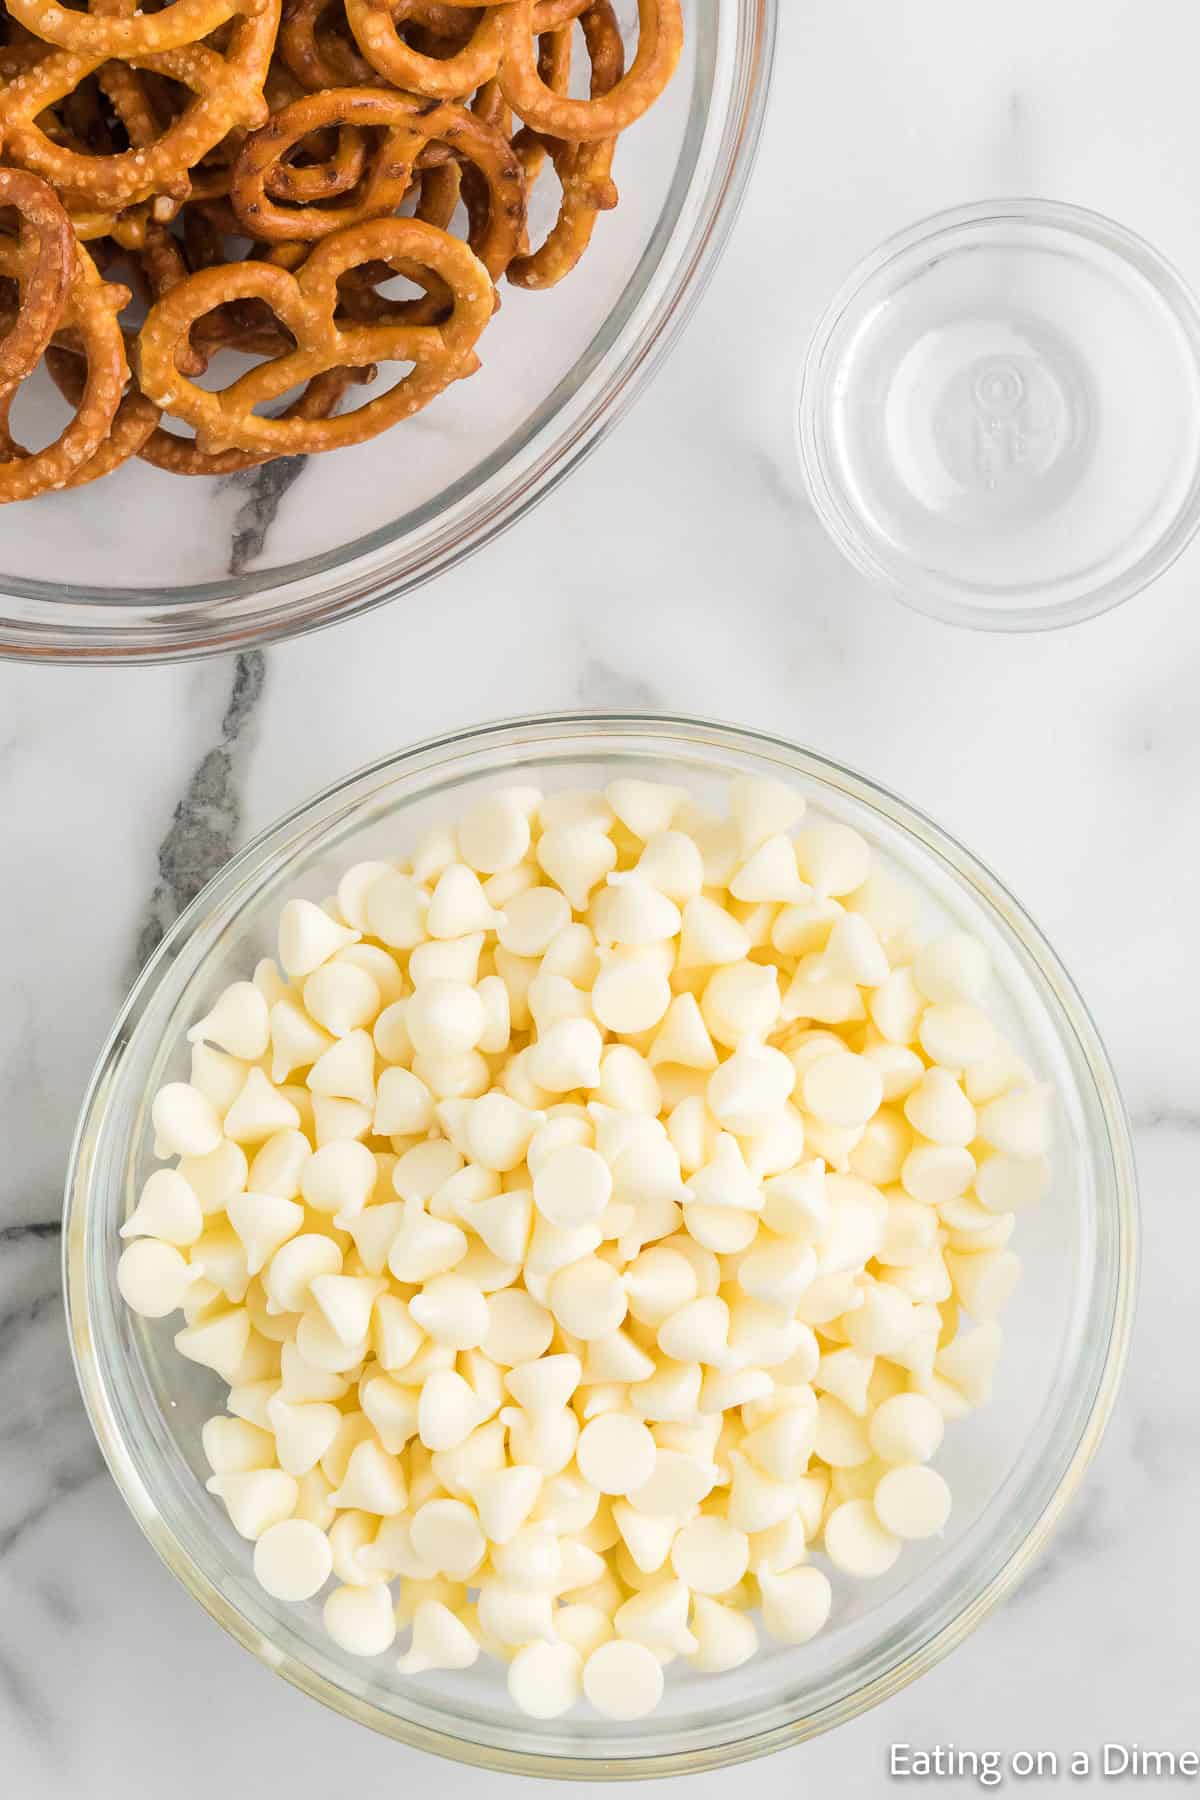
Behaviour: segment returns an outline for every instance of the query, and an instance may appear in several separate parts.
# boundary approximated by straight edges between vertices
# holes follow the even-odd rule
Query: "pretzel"
[[[205,452],[196,443],[158,426],[136,453],[141,459],[168,473],[193,477],[221,477],[251,469],[274,459],[280,453],[274,450],[254,452],[234,449]],[[279,422],[317,422],[330,418],[351,383],[367,383],[374,379],[376,371],[369,366],[362,369],[336,368],[323,371],[308,382],[303,392],[279,416]]]
[[[35,36],[48,43],[86,57],[134,59],[200,42],[238,14],[253,15],[263,11],[268,0],[172,0],[154,13],[131,12],[123,16],[98,7],[84,13],[52,0],[6,0],[6,11]]]
[[[8,425],[15,384],[0,397],[0,483],[0,502],[23,500],[66,485],[74,471],[89,460],[107,439],[129,373],[117,314],[130,299],[129,289],[105,283],[82,245],[72,247],[72,269],[62,319],[78,333],[87,362],[87,372],[75,417],[49,446],[31,455],[12,439]],[[7,276],[16,271],[23,295],[28,291],[27,264],[19,244],[10,239],[0,243],[0,268]]]
[[[574,19],[584,10],[587,0],[536,0],[535,13],[535,29],[540,32]],[[495,4],[498,0],[413,0],[414,12],[433,23],[456,11],[467,12]]]
[[[130,259],[135,279],[144,289],[143,298],[149,303],[167,292],[190,273],[180,242],[163,226],[151,221],[147,226],[143,244],[139,252]],[[202,374],[207,360],[196,347],[181,351],[181,365],[188,374]]]
[[[111,60],[102,64],[95,77],[98,88],[104,93],[128,136],[132,147],[141,147],[153,142],[160,132],[161,123],[141,73],[120,61]],[[180,180],[181,195],[186,197],[187,183]]]
[[[193,442],[161,428],[159,410],[132,381],[116,413],[108,439],[65,485],[72,488],[92,483],[135,456],[166,472],[193,477],[223,477],[261,465],[268,457],[238,450],[206,455]],[[321,419],[333,412],[351,382],[374,379],[373,369],[338,369],[316,376],[284,412],[283,418]],[[58,388],[72,404],[78,404],[84,378],[77,347],[56,343],[47,350],[47,366]]]
[[[507,280],[524,289],[542,289],[555,285],[573,270],[588,247],[598,212],[616,207],[619,197],[610,172],[618,138],[612,137],[575,143],[560,139],[542,139],[560,180],[561,198],[557,220],[538,251],[516,258],[507,266]],[[593,0],[580,19],[591,63],[591,94],[594,100],[611,92],[623,76],[625,49],[610,0]]]
[[[368,163],[368,147],[362,131],[353,126],[342,126],[332,133],[333,142],[329,153],[322,159],[315,133],[313,144],[302,145],[313,159],[303,164],[288,163],[280,159],[266,176],[265,189],[271,198],[299,205],[311,205],[351,191],[362,178]]]
[[[358,46],[373,68],[398,88],[440,99],[462,99],[497,75],[510,38],[505,17],[527,0],[503,0],[478,10],[478,20],[464,46],[445,59],[423,54],[405,42],[396,27],[412,16],[410,0],[345,0],[345,14]]]
[[[0,344],[0,398],[10,395],[38,364],[60,320],[67,299],[74,263],[74,241],[68,216],[52,189],[37,177],[20,170],[0,168],[0,205],[17,208],[20,236],[19,302],[16,320]]]
[[[270,356],[290,347],[290,340],[266,307],[256,303],[232,301],[199,321],[192,335],[190,352],[186,347],[179,351],[179,367],[184,374],[203,374],[214,354],[225,348],[248,354]],[[164,232],[162,244],[153,235],[155,227],[148,228],[147,245],[133,263],[146,277],[148,303],[152,303],[200,267],[228,265],[228,259],[219,232],[201,243],[194,227],[183,242]]]
[[[68,488],[83,486],[114,471],[131,457],[138,454],[157,427],[159,412],[140,392],[135,385],[130,384],[122,398],[114,416],[107,436],[90,457],[79,465],[62,485]],[[82,397],[85,378],[80,356],[74,348],[58,342],[46,351],[46,366],[56,385],[71,404],[78,405]]]
[[[424,54],[438,60],[448,59],[466,48],[479,23],[478,13],[446,7],[437,0],[387,0],[388,7],[395,22],[402,27],[405,39]]]
[[[95,77],[97,88],[107,99],[129,140],[130,149],[137,151],[153,144],[161,134],[164,119],[153,92],[154,78],[120,61],[110,59],[100,67]],[[176,215],[182,202],[190,196],[191,186],[189,175],[182,172],[163,185],[150,204],[149,213],[160,225]],[[98,17],[126,18],[131,10],[131,0],[90,0],[91,14]],[[119,222],[124,234],[117,239],[129,245],[133,242],[131,222],[126,215]],[[144,242],[145,224],[141,228]]]
[[[248,261],[229,270],[203,270],[177,286],[153,307],[138,338],[136,358],[142,390],[159,406],[192,425],[199,449],[210,453],[235,448],[273,455],[319,452],[365,440],[423,407],[450,383],[478,367],[473,347],[492,313],[492,287],[486,271],[467,245],[420,220],[388,219],[350,227],[318,243],[296,275],[267,263]],[[202,389],[179,373],[175,354],[196,320],[232,293],[266,300],[295,341],[296,349],[252,369],[219,394]],[[337,325],[338,280],[349,270],[374,259],[396,266],[413,261],[436,272],[453,290],[450,317],[441,326]],[[391,390],[349,415],[320,421],[264,418],[253,409],[330,368],[368,364],[398,360],[414,366]]]
[[[336,0],[285,0],[276,50],[292,76],[305,91],[314,92],[354,85],[369,85],[377,80],[376,72],[358,52],[352,38],[331,27],[322,30],[322,22],[329,13],[341,11]]]
[[[390,323],[435,324],[446,317],[454,296],[447,284],[430,270],[411,263],[398,270],[386,264],[367,263],[347,272],[339,281],[339,314],[360,323]],[[420,173],[420,196],[414,217],[447,231],[458,205],[461,188],[460,165],[450,162]],[[375,291],[399,272],[426,291],[420,298],[391,298]]]
[[[91,76],[65,97],[58,109],[55,134],[58,141],[92,153],[110,153],[113,147],[112,133],[101,109],[101,98],[97,77]]]
[[[151,200],[142,201],[128,207],[102,209],[92,208],[79,209],[73,204],[67,210],[77,241],[94,244],[111,239],[123,251],[139,251],[144,247],[147,230],[154,223],[165,224],[177,217],[183,202],[169,196],[158,195]]]
[[[526,213],[525,186],[521,166],[505,136],[458,104],[428,101],[382,89],[350,88],[296,100],[248,139],[235,167],[230,199],[247,233],[276,241],[317,239],[353,223],[394,211],[410,187],[419,154],[428,143],[440,140],[469,162],[486,184],[487,209],[470,236],[472,247],[493,279],[502,274],[521,242]],[[334,206],[279,207],[269,199],[268,184],[291,148],[316,130],[346,126],[384,128],[359,195]]]
[[[43,59],[47,52],[47,46],[14,22],[10,25],[8,39],[0,48],[0,80],[7,84]]]
[[[569,91],[573,58],[573,30],[569,26],[553,28],[540,36],[538,42],[538,64],[540,79],[557,94],[565,94]],[[512,137],[513,146],[522,164],[531,193],[545,164],[549,139],[523,125]],[[489,98],[488,104],[501,110],[511,126],[511,110],[505,101],[498,78],[490,85],[494,90],[494,98]]]
[[[501,57],[498,78],[506,100],[529,128],[560,139],[595,140],[617,135],[648,110],[664,89],[678,64],[683,38],[680,0],[638,0],[639,30],[637,50],[632,66],[605,95],[584,100],[554,93],[541,78],[537,65],[533,17],[535,0],[506,0],[490,15],[501,36]]]
[[[412,181],[415,151],[404,160],[403,152],[414,140],[396,124],[375,153],[368,157],[360,124],[393,124],[387,115],[392,102],[403,98],[379,89],[347,88],[303,96],[278,112],[244,143],[231,174],[230,200],[235,217],[249,236],[276,242],[317,239],[346,225],[389,214],[398,207]],[[336,129],[340,134],[349,126],[359,146],[359,176],[363,177],[359,196],[335,207],[316,204],[281,206],[272,198],[300,199],[302,186],[301,171],[286,161],[290,152],[317,134]]]
[[[545,33],[572,22],[586,10],[589,0],[535,0],[533,15],[533,28],[536,33]]]
[[[448,162],[422,171],[420,175],[420,193],[415,216],[448,232],[457,207],[461,190],[461,166],[455,161]]]
[[[198,366],[191,368],[186,347],[180,349],[177,360],[182,374],[201,373],[219,350],[234,350],[250,355],[275,356],[291,348],[293,341],[261,300],[230,300],[198,320],[191,334],[191,347]],[[211,217],[211,209],[194,207],[186,214],[183,244],[185,276],[206,268],[224,268],[232,265],[224,234]],[[307,244],[282,247],[293,253],[297,266],[307,253]],[[230,228],[235,232],[240,229],[233,220]]]
[[[236,16],[228,51],[223,55],[200,43],[133,60],[134,66],[153,71],[192,90],[194,98],[154,143],[112,155],[94,156],[54,143],[38,122],[39,115],[69,94],[104,62],[104,56],[82,57],[68,50],[55,50],[0,91],[0,148],[11,160],[51,180],[58,189],[82,195],[99,207],[120,207],[167,191],[235,126],[259,126],[268,115],[262,89],[277,30],[279,0],[265,0],[261,12]]]

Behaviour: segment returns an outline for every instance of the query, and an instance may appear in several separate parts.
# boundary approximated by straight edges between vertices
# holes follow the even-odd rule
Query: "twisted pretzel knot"
[[[415,0],[345,0],[346,19],[364,58],[394,86],[438,99],[462,99],[497,75],[507,44],[505,17],[518,0],[510,0],[466,13],[474,21],[466,41],[449,56],[441,57],[423,52],[406,41],[399,28],[420,15]]]
[[[80,195],[100,207],[120,207],[167,192],[187,177],[189,169],[236,127],[263,124],[268,112],[261,92],[277,31],[279,0],[264,0],[261,11],[236,16],[226,54],[197,43],[131,60],[132,66],[162,76],[191,90],[193,98],[154,142],[111,155],[94,155],[54,142],[38,122],[39,116],[69,95],[107,60],[103,54],[81,55],[71,50],[54,50],[0,91],[0,153],[43,176],[61,190]]]
[[[670,79],[679,61],[683,39],[681,0],[638,0],[639,34],[636,56],[628,71],[604,94],[583,100],[556,93],[541,79],[535,49],[535,0],[509,0],[492,15],[500,38],[499,83],[506,100],[530,128],[554,137],[576,141],[601,139],[619,134],[648,110]]]
[[[134,456],[168,473],[194,477],[229,476],[271,461],[269,454],[234,450],[206,453],[193,442],[161,427],[161,411],[135,386],[129,387],[114,418],[108,438],[88,461],[78,468],[65,485],[72,488],[90,483],[112,472]],[[329,417],[351,383],[374,379],[374,369],[333,369],[314,377],[299,397],[291,402],[280,417],[313,420]],[[47,366],[59,390],[75,405],[83,392],[84,374],[75,344],[52,344],[47,352]]]
[[[136,345],[141,388],[156,404],[192,424],[199,448],[213,453],[233,448],[274,455],[318,452],[363,441],[421,408],[447,385],[477,367],[473,347],[492,314],[492,288],[487,272],[467,245],[416,219],[385,219],[347,228],[317,244],[296,275],[267,262],[245,262],[230,270],[203,270],[177,285],[152,308]],[[218,394],[201,388],[179,373],[175,356],[197,318],[232,296],[264,299],[295,341],[295,349],[259,365]],[[451,289],[452,305],[448,319],[439,326],[337,323],[338,280],[356,267],[376,260],[394,267],[412,263],[431,269]],[[348,416],[318,421],[265,418],[253,410],[326,370],[378,362],[411,362],[413,369],[390,390]]]
[[[5,0],[8,14],[41,40],[86,57],[136,59],[201,41],[237,15],[254,16],[264,11],[268,0],[170,0],[157,12],[146,14],[131,9],[119,11],[94,6],[89,13],[41,0]]]
[[[314,92],[357,84],[369,85],[377,81],[377,74],[359,53],[347,31],[337,31],[335,21],[341,10],[337,0],[285,0],[277,47],[280,56],[294,79],[305,91]]]
[[[618,193],[610,174],[617,143],[617,135],[579,142],[535,135],[531,141],[550,156],[560,183],[561,196],[557,220],[539,250],[513,259],[506,273],[513,284],[530,290],[554,285],[572,271],[587,249],[598,213],[618,205]],[[620,82],[624,72],[624,45],[610,0],[592,0],[580,21],[591,64],[591,96],[594,101],[610,94]],[[552,47],[548,69],[539,69],[540,77],[553,93],[566,91],[560,52],[556,80]],[[537,152],[532,148],[521,156],[528,173],[529,157]],[[554,32],[552,41],[569,37],[569,32]]]
[[[6,397],[34,370],[59,323],[67,298],[73,270],[74,239],[69,218],[51,189],[37,177],[21,170],[0,169],[0,205],[16,208],[19,231],[17,266],[21,305],[14,322],[0,345],[0,398]]]
[[[75,470],[87,462],[107,438],[129,374],[117,315],[130,298],[128,289],[104,282],[84,246],[63,240],[58,222],[48,214],[51,233],[67,273],[65,299],[56,296],[62,272],[54,274],[52,293],[47,290],[46,243],[37,224],[31,227],[37,239],[0,238],[0,275],[16,284],[20,298],[17,320],[0,345],[4,374],[0,409],[0,504],[25,499],[67,485]],[[60,324],[76,332],[86,363],[86,372],[75,416],[51,444],[32,454],[12,438],[8,421],[23,361],[28,375]],[[41,213],[47,202],[58,205],[48,191],[34,203],[27,193],[22,218],[32,218],[31,204]]]
[[[526,214],[524,177],[518,160],[505,136],[465,107],[374,89],[351,88],[303,98],[284,109],[247,140],[234,171],[231,196],[235,211],[249,234],[279,242],[322,238],[347,225],[395,211],[409,189],[420,152],[431,142],[442,141],[479,170],[487,186],[487,225],[472,234],[472,246],[493,279],[502,274],[521,242]],[[287,165],[284,159],[296,144],[329,127],[384,128],[357,194],[335,205],[279,206],[268,197],[272,178]]]

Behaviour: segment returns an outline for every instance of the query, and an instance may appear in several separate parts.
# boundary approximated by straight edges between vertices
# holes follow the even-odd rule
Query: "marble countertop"
[[[1101,621],[1050,636],[975,636],[926,621],[864,585],[828,544],[799,491],[787,397],[812,319],[849,264],[884,235],[929,210],[993,193],[1032,191],[1096,206],[1144,232],[1200,283],[1200,119],[1193,96],[1200,18],[1183,0],[1017,0],[986,10],[954,0],[786,0],[776,94],[762,158],[729,254],[674,358],[630,419],[559,492],[482,556],[419,595],[328,635],[184,668],[93,672],[0,666],[0,806],[6,849],[0,920],[0,1787],[23,1800],[245,1794],[282,1775],[296,1800],[417,1781],[426,1795],[481,1795],[489,1779],[370,1737],[304,1699],[234,1648],[157,1563],[104,1470],[80,1406],[64,1340],[58,1276],[60,1190],[71,1129],[94,1055],[141,957],[230,850],[317,787],[402,743],[490,716],[570,706],[653,707],[704,713],[776,730],[877,775],[949,827],[1003,875],[1058,947],[1092,1006],[1118,1066],[1136,1129],[1147,1232],[1136,1349],[1113,1425],[1083,1490],[1035,1577],[934,1674],[849,1728],[765,1763],[754,1777],[771,1793],[884,1794],[890,1741],[1069,1750],[1111,1738],[1179,1749],[1196,1742],[1200,1567],[1193,1484],[1200,1479],[1194,1308],[1185,1273],[1200,1250],[1196,942],[1200,759],[1200,544],[1149,593]],[[737,1774],[695,1777],[695,1795],[730,1800]]]

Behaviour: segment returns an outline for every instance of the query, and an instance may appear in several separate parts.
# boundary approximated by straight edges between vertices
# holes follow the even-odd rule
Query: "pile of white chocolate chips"
[[[983,1009],[990,975],[982,945],[962,932],[920,942],[914,896],[845,824],[804,818],[804,799],[775,780],[736,779],[720,819],[673,786],[619,779],[603,791],[495,790],[403,860],[350,867],[330,900],[285,905],[274,961],[227,989],[191,1031],[191,1079],[162,1088],[153,1105],[158,1168],[125,1227],[118,1283],[129,1306],[152,1318],[183,1308],[176,1349],[229,1384],[227,1408],[202,1430],[212,1490],[253,1548],[256,1579],[279,1601],[323,1599],[324,1628],[346,1653],[379,1657],[411,1627],[401,1672],[467,1668],[483,1652],[504,1660],[515,1705],[540,1719],[561,1715],[582,1695],[603,1715],[629,1721],[655,1707],[671,1660],[720,1673],[754,1655],[760,1629],[783,1644],[805,1643],[828,1621],[834,1575],[880,1577],[909,1541],[942,1533],[952,1496],[931,1463],[949,1420],[986,1401],[1002,1335],[996,1321],[1020,1271],[1009,1241],[1016,1212],[1046,1186],[1050,1100]]]

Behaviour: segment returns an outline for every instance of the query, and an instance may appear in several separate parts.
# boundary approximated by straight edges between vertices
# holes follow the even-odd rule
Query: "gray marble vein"
[[[1152,1104],[1139,1107],[1131,1116],[1131,1122],[1136,1134],[1164,1131],[1191,1134],[1200,1131],[1200,1107],[1185,1107],[1165,1103],[1158,1105]]]
[[[268,533],[275,521],[282,500],[303,473],[308,460],[304,455],[277,458],[261,467],[230,477],[230,485],[237,491],[244,491],[245,497],[233,521],[228,572],[234,576],[240,576],[261,557]]]
[[[1073,1573],[1080,1563],[1092,1561],[1121,1541],[1124,1528],[1116,1498],[1107,1491],[1106,1484],[1098,1477],[1091,1480],[1073,1502],[1066,1518],[1009,1600],[1009,1606],[1021,1606],[1035,1601],[1047,1589]]]
[[[56,1239],[61,1237],[62,1229],[61,1219],[56,1218],[11,1224],[0,1227],[0,1247],[21,1242],[27,1239]]]
[[[585,709],[624,711],[660,710],[664,703],[656,685],[643,675],[618,668],[598,656],[590,656],[581,670],[576,685],[576,704]]]
[[[26,1668],[22,1666],[17,1656],[0,1651],[0,1698],[6,1705],[10,1715],[20,1722],[23,1727],[45,1741],[54,1723],[54,1715],[41,1688],[30,1678]]]
[[[103,1462],[83,1412],[66,1339],[59,1274],[59,1227],[55,1221],[41,1220],[0,1229],[0,1564],[45,1518],[56,1503],[96,1477]]]
[[[80,1446],[77,1456],[55,1469],[35,1498],[0,1531],[0,1559],[8,1556],[29,1533],[42,1524],[56,1504],[71,1497],[103,1474],[105,1467],[98,1448],[92,1442]],[[71,1404],[70,1411],[82,1410]]]
[[[234,660],[230,693],[220,724],[217,742],[203,752],[189,779],[157,853],[158,875],[136,943],[136,968],[140,968],[158,944],[169,925],[223,865],[233,851],[242,825],[241,770],[250,753],[253,728],[266,681],[266,658],[261,650],[240,653]]]

